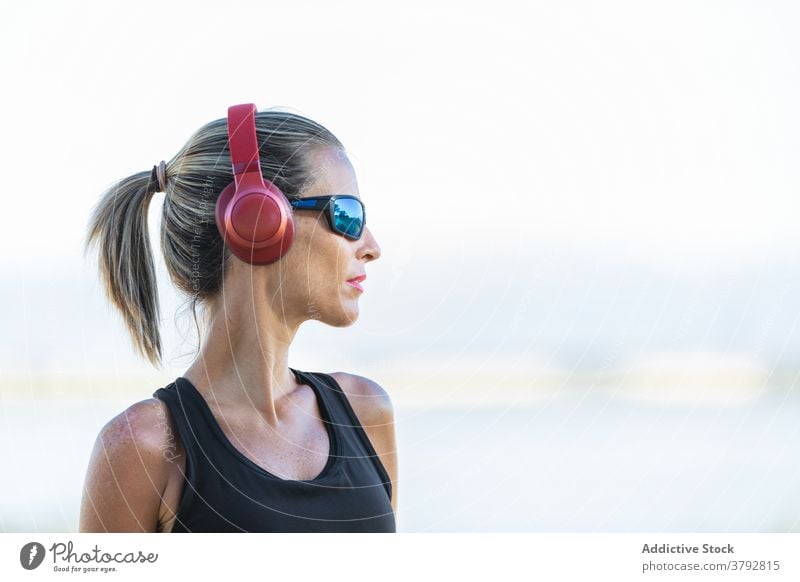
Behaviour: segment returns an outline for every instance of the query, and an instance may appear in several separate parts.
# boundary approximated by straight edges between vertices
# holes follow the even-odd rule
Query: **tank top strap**
[[[335,379],[329,375],[321,372],[300,372],[302,378],[303,375],[315,384],[317,393],[324,399],[325,403],[331,414],[331,419],[337,428],[349,431],[357,424],[361,426],[354,412],[350,406],[347,397]]]
[[[164,402],[170,413],[175,429],[182,444],[185,457],[185,467],[182,473],[185,483],[180,500],[173,531],[187,531],[181,518],[184,514],[186,507],[193,503],[198,493],[198,486],[208,472],[208,463],[204,463],[204,458],[213,453],[214,445],[213,439],[209,438],[209,431],[202,422],[198,422],[203,416],[201,407],[191,392],[186,386],[175,380],[166,386],[156,390],[152,396]]]
[[[192,423],[190,419],[199,417],[197,406],[192,397],[186,390],[181,390],[177,381],[174,381],[166,386],[158,389],[152,395],[153,397],[165,403],[170,413],[177,432],[184,443],[187,443],[187,439],[195,435],[195,427],[196,423]],[[184,445],[187,455],[193,447]]]
[[[325,400],[331,413],[334,429],[341,432],[343,442],[347,443],[351,451],[343,454],[360,457],[369,457],[380,479],[385,486],[391,500],[391,480],[380,458],[374,448],[369,437],[358,418],[348,398],[337,381],[331,375],[320,372],[304,372],[305,376],[310,376],[312,381],[316,380],[321,389],[319,393]]]
[[[322,373],[318,372],[306,372],[294,370],[299,380],[312,384],[315,391],[324,401],[324,403],[329,411],[331,419],[337,426],[341,426],[344,420],[345,427],[349,425],[349,418],[342,405],[339,386],[332,381],[333,379]]]

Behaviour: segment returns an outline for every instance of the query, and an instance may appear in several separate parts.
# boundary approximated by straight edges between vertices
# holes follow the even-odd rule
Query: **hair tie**
[[[158,183],[158,192],[166,192],[166,163],[162,160],[158,165],[154,165],[151,174],[151,180]]]

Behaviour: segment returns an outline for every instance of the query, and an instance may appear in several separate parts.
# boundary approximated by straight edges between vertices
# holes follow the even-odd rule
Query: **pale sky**
[[[86,3],[5,4],[0,17],[0,64],[4,80],[4,226],[0,231],[0,316],[18,332],[7,336],[1,368],[135,362],[121,322],[101,295],[94,262],[83,262],[81,247],[91,209],[108,185],[172,157],[195,130],[237,103],[287,107],[329,127],[347,147],[355,167],[370,226],[382,247],[382,259],[370,266],[360,325],[346,330],[310,325],[298,345],[316,366],[323,357],[336,366],[372,346],[379,360],[471,350],[555,354],[572,363],[629,349],[707,345],[782,360],[799,357],[795,264],[800,246],[796,199],[800,184],[800,60],[800,4],[788,2],[725,2],[567,2],[460,4],[408,2],[389,8],[371,3],[284,2]],[[175,298],[158,257],[165,335],[174,334]],[[157,226],[164,194],[155,195],[150,225]]]
[[[798,4],[789,2],[686,2],[648,3],[632,2],[570,2],[458,4],[407,3],[390,8],[369,3],[285,2],[18,3],[4,6],[0,26],[6,138],[3,143],[6,224],[1,231],[4,267],[46,258],[54,268],[76,261],[91,207],[110,183],[172,156],[200,125],[223,116],[231,103],[252,102],[263,108],[279,104],[316,119],[334,131],[351,153],[372,227],[381,245],[399,259],[418,253],[454,254],[473,244],[506,252],[509,243],[533,247],[551,244],[607,245],[665,256],[751,256],[798,251],[800,240],[796,223],[800,115]],[[412,233],[396,219],[398,204],[418,208]]]

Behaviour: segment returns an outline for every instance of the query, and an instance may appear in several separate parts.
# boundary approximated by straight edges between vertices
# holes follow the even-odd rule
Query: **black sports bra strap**
[[[190,473],[197,465],[196,453],[197,443],[201,440],[196,433],[197,428],[192,426],[187,417],[199,418],[197,404],[191,395],[178,389],[177,382],[173,382],[166,387],[154,391],[153,396],[164,402],[169,411],[186,455],[186,473]]]
[[[371,460],[384,484],[391,500],[391,480],[379,456],[374,448],[370,439],[353,408],[347,396],[343,391],[337,381],[331,375],[316,371],[312,376],[322,382],[327,389],[321,391],[328,402],[333,401],[335,411],[334,416],[341,428],[354,434],[361,443],[367,455]]]

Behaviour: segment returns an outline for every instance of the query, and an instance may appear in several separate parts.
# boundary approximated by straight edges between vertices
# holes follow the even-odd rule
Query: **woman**
[[[110,420],[98,434],[86,476],[79,526],[81,532],[394,532],[397,501],[397,462],[391,397],[375,382],[355,374],[302,372],[288,366],[288,350],[300,324],[312,318],[340,328],[356,321],[366,264],[380,256],[380,249],[366,223],[354,170],[339,140],[323,126],[296,114],[274,110],[258,112],[248,104],[229,108],[229,118],[212,121],[197,131],[172,160],[119,181],[104,194],[93,214],[85,246],[98,245],[100,273],[111,301],[120,310],[139,353],[158,366],[161,361],[158,302],[153,260],[147,232],[147,208],[154,192],[165,192],[160,233],[165,264],[174,284],[191,299],[192,312],[199,304],[206,326],[197,357],[181,377]],[[259,262],[253,249],[243,252],[224,213],[232,200],[221,196],[239,188],[233,202],[239,199],[244,175],[264,180],[283,215],[284,237],[271,257]],[[265,221],[245,204],[237,206],[238,218],[257,230]],[[236,151],[249,128],[252,152]]]

